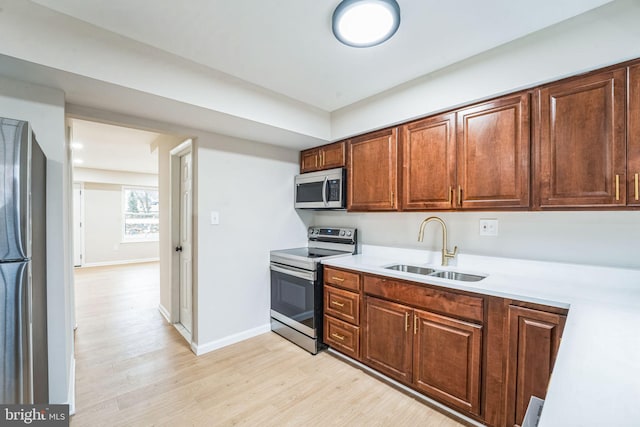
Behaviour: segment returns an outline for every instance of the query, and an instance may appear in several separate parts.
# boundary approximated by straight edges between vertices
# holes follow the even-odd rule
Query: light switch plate
[[[498,219],[480,219],[480,225],[479,232],[480,236],[498,236]]]
[[[211,217],[210,222],[211,220],[211,225],[218,225],[219,223],[219,212],[215,211],[211,211]]]

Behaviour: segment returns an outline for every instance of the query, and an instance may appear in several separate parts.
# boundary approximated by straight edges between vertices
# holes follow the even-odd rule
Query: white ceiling
[[[82,148],[73,148],[73,160],[82,159],[82,164],[74,164],[76,167],[145,173],[158,174],[158,158],[156,146],[158,139],[163,135],[156,133],[71,118],[72,142],[82,144]]]
[[[609,2],[611,0],[545,0],[525,1],[503,0],[458,0],[454,1],[418,0],[398,0],[402,17],[400,29],[390,41],[374,48],[360,49],[343,46],[331,34],[331,15],[340,0],[192,0],[185,2],[161,2],[154,0],[32,0],[43,6],[137,41],[154,47],[324,110],[333,111],[459,61],[572,17]]]

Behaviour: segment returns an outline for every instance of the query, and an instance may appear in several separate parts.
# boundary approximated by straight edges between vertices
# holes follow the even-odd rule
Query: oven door
[[[316,272],[279,264],[270,263],[271,275],[271,317],[299,331],[312,338],[316,338],[317,323],[315,305],[315,294]]]

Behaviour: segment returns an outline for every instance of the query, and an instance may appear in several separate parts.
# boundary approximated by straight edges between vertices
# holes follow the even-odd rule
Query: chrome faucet
[[[427,223],[434,221],[439,222],[442,226],[443,233],[442,256],[442,266],[447,266],[450,258],[454,258],[457,253],[457,246],[455,246],[453,252],[449,252],[447,249],[447,230],[446,225],[444,221],[438,217],[433,216],[425,219],[421,223],[418,237],[418,241],[421,242],[423,241],[424,229]]]

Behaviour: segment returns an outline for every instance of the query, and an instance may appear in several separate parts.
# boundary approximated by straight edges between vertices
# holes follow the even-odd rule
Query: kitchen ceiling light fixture
[[[334,35],[343,44],[354,47],[369,47],[379,45],[393,36],[399,27],[400,21],[400,9],[398,3],[394,0],[343,0],[336,8],[333,14],[332,25]]]

